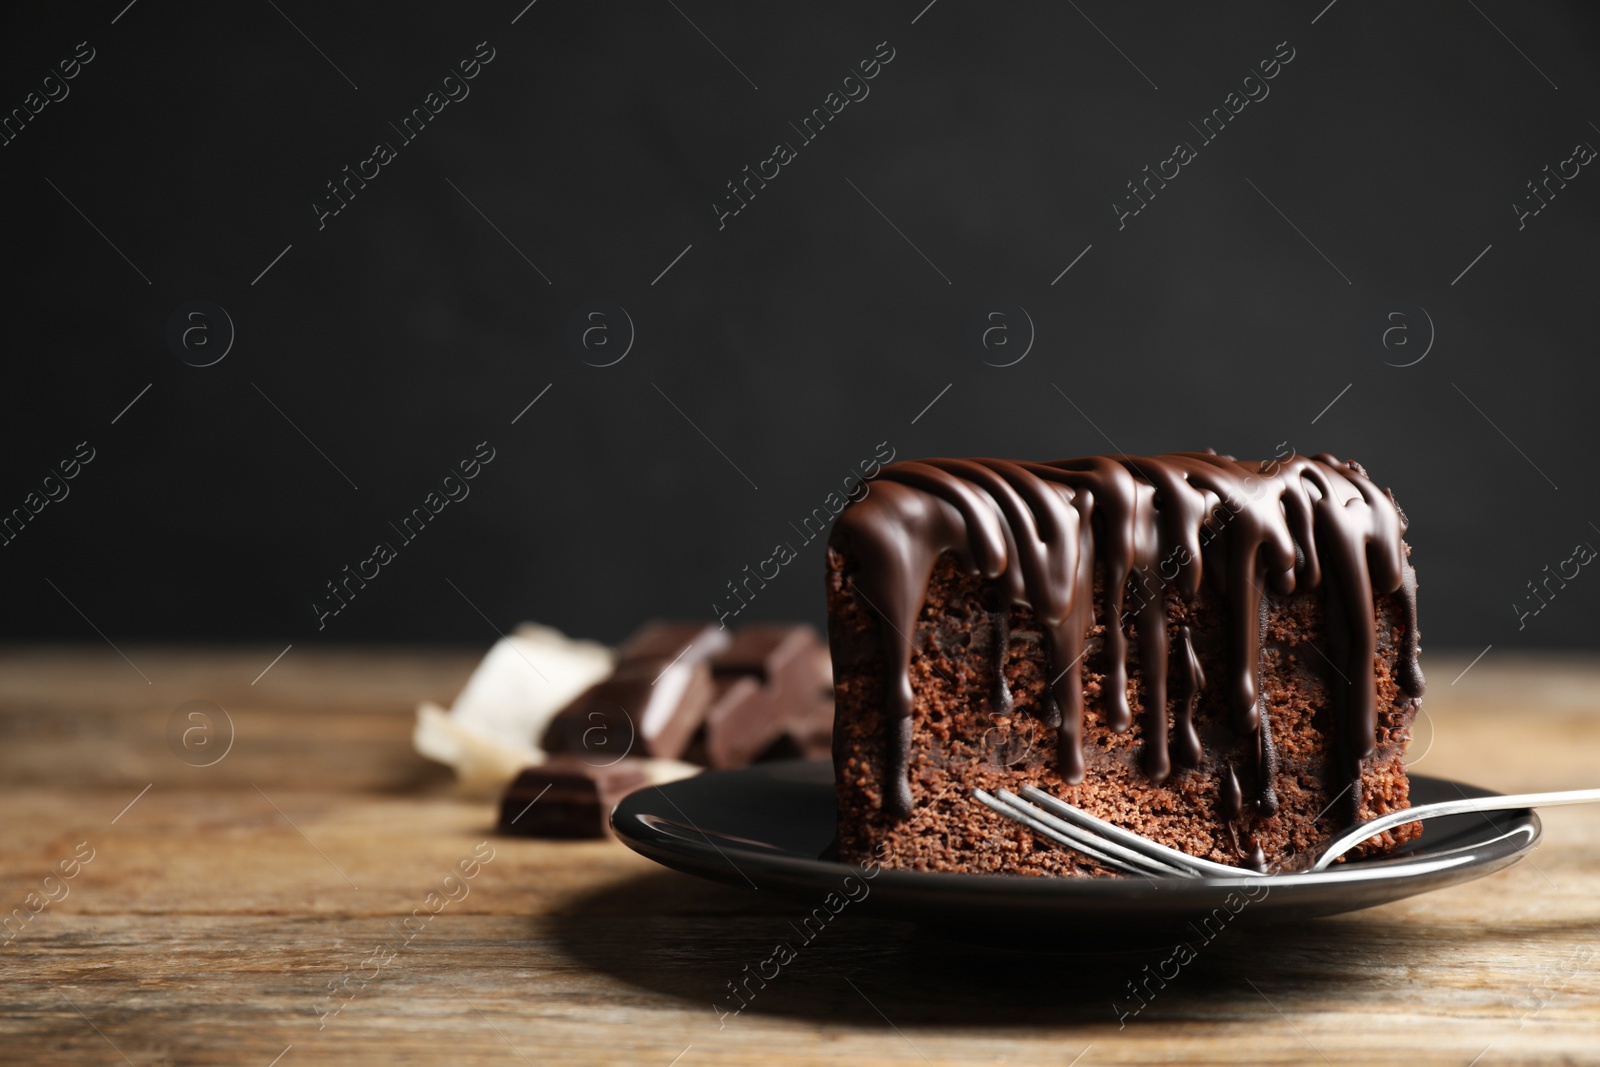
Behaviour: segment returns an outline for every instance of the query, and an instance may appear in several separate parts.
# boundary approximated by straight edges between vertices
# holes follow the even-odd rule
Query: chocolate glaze
[[[1226,774],[1221,778],[1219,804],[1223,819],[1231,824],[1237,821],[1242,817],[1244,809],[1242,789],[1234,769],[1231,764],[1226,767]]]
[[[1193,723],[1199,696],[1205,685],[1205,676],[1194,648],[1190,628],[1185,625],[1180,628],[1183,653],[1183,672],[1180,676],[1180,687],[1173,734],[1170,744],[1172,762],[1182,768],[1191,768],[1198,765],[1202,754],[1200,741]]]
[[[1240,854],[1245,863],[1250,869],[1260,872],[1265,873],[1267,865],[1264,852],[1260,844],[1252,837],[1246,837],[1247,845],[1240,848]]]
[[[909,675],[914,630],[936,560],[949,551],[966,571],[995,582],[1003,603],[990,607],[998,620],[1010,605],[1029,606],[1045,631],[1052,679],[1040,717],[1058,729],[1057,768],[1066,783],[1082,781],[1083,657],[1092,618],[1096,570],[1103,575],[1102,627],[1105,717],[1117,732],[1129,728],[1127,611],[1137,617],[1145,703],[1143,766],[1155,781],[1200,762],[1200,741],[1193,728],[1193,711],[1205,682],[1187,627],[1182,629],[1175,724],[1170,739],[1166,729],[1168,646],[1166,586],[1192,600],[1206,574],[1228,601],[1229,661],[1223,692],[1234,728],[1254,737],[1256,804],[1264,816],[1278,810],[1272,780],[1277,765],[1259,683],[1265,595],[1321,588],[1327,607],[1339,767],[1358,794],[1359,760],[1376,750],[1375,595],[1398,593],[1406,628],[1397,676],[1407,695],[1421,696],[1414,575],[1404,553],[1405,518],[1389,494],[1376,488],[1359,466],[1326,455],[1247,463],[1209,453],[1182,453],[1148,457],[1093,457],[1044,463],[981,459],[931,459],[886,465],[872,483],[872,491],[842,512],[833,535],[858,564],[855,583],[881,621],[889,740],[885,810],[903,820],[913,808],[907,772],[913,699]],[[1008,627],[996,627],[994,702],[999,712],[1012,702],[1004,677]],[[1130,585],[1142,602],[1126,607]]]
[[[994,713],[998,715],[1010,714],[1015,704],[1009,686],[1006,671],[1009,656],[1010,604],[1001,604],[989,612],[994,635],[994,675],[991,702]]]

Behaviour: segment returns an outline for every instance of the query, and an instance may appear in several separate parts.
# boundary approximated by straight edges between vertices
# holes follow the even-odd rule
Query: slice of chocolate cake
[[[834,737],[841,859],[888,855],[892,866],[912,869],[1066,875],[1109,873],[1094,861],[1041,839],[974,801],[971,792],[1034,785],[1104,819],[1196,856],[1256,868],[1285,862],[1351,823],[1409,805],[1404,753],[1423,689],[1407,521],[1390,494],[1374,486],[1360,466],[1324,455],[1245,463],[1208,452],[1142,457],[1096,457],[1046,463],[936,458],[888,465],[835,523],[828,550],[827,587],[836,706]],[[1356,855],[1391,849],[1421,832],[1410,823],[1365,845]]]

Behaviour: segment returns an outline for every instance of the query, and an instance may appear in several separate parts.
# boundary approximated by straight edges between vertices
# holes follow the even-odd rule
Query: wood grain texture
[[[720,1019],[712,1003],[786,936],[799,905],[666,872],[614,843],[552,843],[494,838],[492,806],[453,798],[447,777],[410,752],[414,702],[451,699],[477,658],[471,651],[295,649],[253,686],[249,682],[280,650],[198,651],[124,648],[136,669],[111,649],[6,649],[0,666],[0,915],[55,894],[0,952],[0,1061],[26,1063],[312,1064],[669,1064],[943,1063],[1394,1062],[1449,1064],[1600,1061],[1600,808],[1547,811],[1544,843],[1528,862],[1479,882],[1340,918],[1287,928],[1227,930],[1121,1026],[1113,1002],[1133,1008],[1125,987],[1167,952],[1061,958],[979,951],[913,926],[843,915],[740,1012]],[[1428,723],[1419,729],[1417,770],[1508,791],[1600,785],[1600,664],[1572,658],[1491,655],[1450,685],[1468,659],[1429,655]],[[169,715],[190,699],[214,700],[235,720],[234,748],[214,767],[189,767],[167,749]],[[429,893],[477,847],[495,852],[431,917]],[[44,882],[82,841],[95,852],[70,881]]]

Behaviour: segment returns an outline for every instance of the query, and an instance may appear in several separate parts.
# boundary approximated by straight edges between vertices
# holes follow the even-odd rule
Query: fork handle
[[[1467,798],[1429,803],[1385,814],[1360,824],[1329,842],[1311,870],[1316,871],[1324,870],[1353,848],[1372,837],[1405,824],[1439,816],[1600,802],[1600,789],[1574,790]]]

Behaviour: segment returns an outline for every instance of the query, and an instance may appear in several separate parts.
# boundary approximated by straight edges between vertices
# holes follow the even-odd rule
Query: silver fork
[[[993,795],[979,788],[972,793],[979,802],[1057,842],[1118,869],[1141,875],[1189,877],[1270,877],[1264,873],[1194,857],[1102,820],[1034,787],[1024,787],[1021,796],[1004,789]],[[1419,805],[1382,815],[1353,826],[1312,851],[1295,857],[1297,871],[1323,871],[1352,849],[1372,837],[1405,824],[1441,816],[1600,802],[1600,788],[1458,799]],[[1305,867],[1307,857],[1316,857],[1314,862]]]

